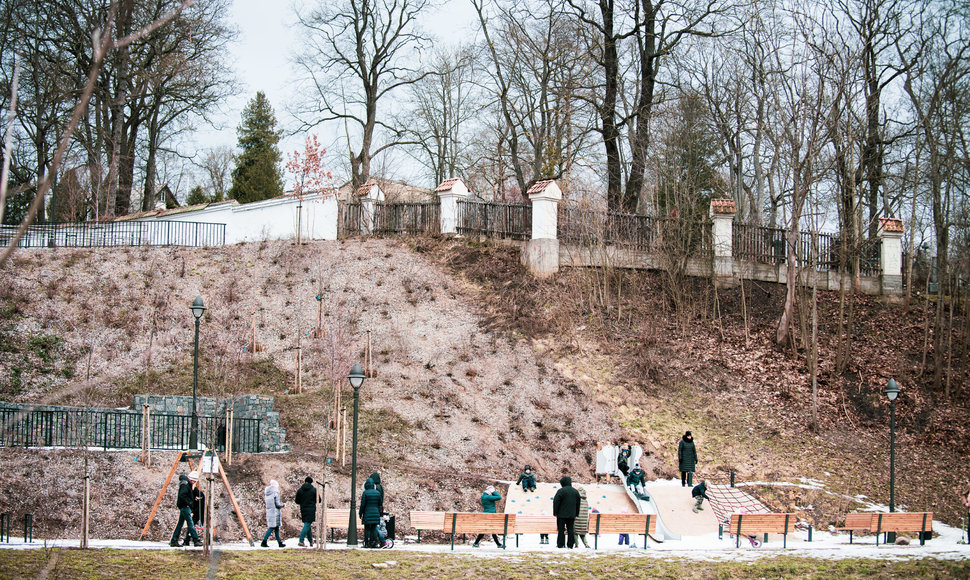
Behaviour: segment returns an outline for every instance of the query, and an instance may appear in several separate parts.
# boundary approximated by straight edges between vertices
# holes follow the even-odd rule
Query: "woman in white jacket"
[[[269,547],[267,541],[271,533],[275,533],[275,537],[278,543],[279,547],[285,547],[284,542],[280,539],[279,529],[281,525],[281,509],[285,504],[281,502],[280,498],[278,481],[271,480],[269,486],[265,488],[264,493],[266,512],[266,517],[268,529],[265,534],[261,544],[262,547]]]

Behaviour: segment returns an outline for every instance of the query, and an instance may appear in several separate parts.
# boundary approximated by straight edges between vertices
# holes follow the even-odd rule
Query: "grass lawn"
[[[422,578],[485,578],[506,579],[546,577],[584,578],[749,578],[753,579],[805,577],[818,578],[896,578],[903,577],[970,578],[970,560],[956,562],[930,559],[910,559],[895,561],[860,559],[828,560],[780,556],[752,561],[709,562],[676,558],[660,558],[629,555],[561,555],[514,554],[489,556],[392,551],[339,550],[322,553],[302,550],[218,552],[214,560],[206,560],[200,552],[108,549],[82,551],[75,549],[37,550],[0,550],[0,578],[136,578],[167,579],[206,578],[214,567],[214,578],[278,579],[283,578],[379,578],[383,580]]]

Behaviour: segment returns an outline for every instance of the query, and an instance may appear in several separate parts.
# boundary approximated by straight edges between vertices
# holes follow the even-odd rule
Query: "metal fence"
[[[29,226],[25,234],[17,243],[17,247],[24,248],[59,247],[82,247],[86,248],[136,246],[180,246],[199,247],[224,245],[226,224],[218,223],[158,220],[150,221],[52,223]],[[7,246],[16,234],[18,226],[0,226],[0,244]]]
[[[457,233],[465,235],[481,235],[506,239],[527,240],[531,238],[532,232],[532,205],[460,200],[457,203],[457,222],[456,227]]]
[[[99,447],[105,449],[140,449],[142,445],[143,416],[140,412],[97,409],[37,409],[1,408],[0,413],[0,447]],[[188,449],[191,435],[191,415],[152,413],[150,420],[151,449]],[[260,433],[260,418],[233,418],[233,452],[256,453],[261,452]],[[199,416],[198,421],[199,441],[218,451],[225,451],[225,417]]]
[[[701,220],[694,221],[670,218],[655,218],[650,216],[596,211],[562,206],[559,213],[558,226],[558,237],[565,242],[591,246],[612,246],[647,252],[672,252],[699,257],[709,255],[712,251],[710,222]]]
[[[733,254],[735,258],[751,260],[758,263],[773,264],[782,264],[787,262],[787,247],[788,233],[786,229],[735,223],[733,227]],[[847,271],[852,261],[842,258],[842,245],[840,237],[836,235],[816,232],[800,232],[796,252],[800,264],[822,271]],[[857,253],[860,257],[860,274],[866,276],[878,276],[881,269],[880,261],[881,239],[870,239],[863,242],[858,249],[846,248],[847,254]]]
[[[380,203],[375,205],[373,233],[378,234],[435,235],[440,233],[440,203],[437,199],[431,201],[390,203]]]

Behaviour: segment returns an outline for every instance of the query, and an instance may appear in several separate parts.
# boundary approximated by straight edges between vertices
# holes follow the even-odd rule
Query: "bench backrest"
[[[350,509],[343,509],[327,508],[327,518],[326,527],[336,529],[348,529],[349,525],[349,521]],[[359,529],[363,529],[363,524],[358,517],[357,526]]]
[[[728,525],[729,532],[733,534],[740,534],[777,533],[785,534],[795,532],[796,514],[786,514],[733,514]]]
[[[410,511],[410,523],[412,528],[421,530],[444,531],[445,512],[419,511]]]
[[[445,512],[444,529],[445,533],[461,534],[470,533],[476,533],[509,535],[515,528],[516,514],[468,512]]]
[[[589,532],[595,534],[632,533],[637,534],[655,534],[657,525],[657,516],[650,514],[627,514],[591,513],[589,521]]]
[[[846,515],[844,529],[859,530],[870,530],[872,523],[872,513],[860,513],[856,512],[854,513],[850,513]]]
[[[871,530],[878,533],[885,532],[911,532],[932,531],[933,512],[895,512],[893,513],[879,513],[871,515]]]
[[[532,515],[526,515],[516,514],[514,534],[553,534],[557,533],[556,517],[552,516]]]

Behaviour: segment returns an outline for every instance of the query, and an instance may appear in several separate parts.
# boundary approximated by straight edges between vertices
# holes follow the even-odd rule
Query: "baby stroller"
[[[390,514],[385,513],[382,516],[377,528],[379,537],[383,542],[381,548],[388,549],[392,548],[394,544],[395,526],[395,516]]]

